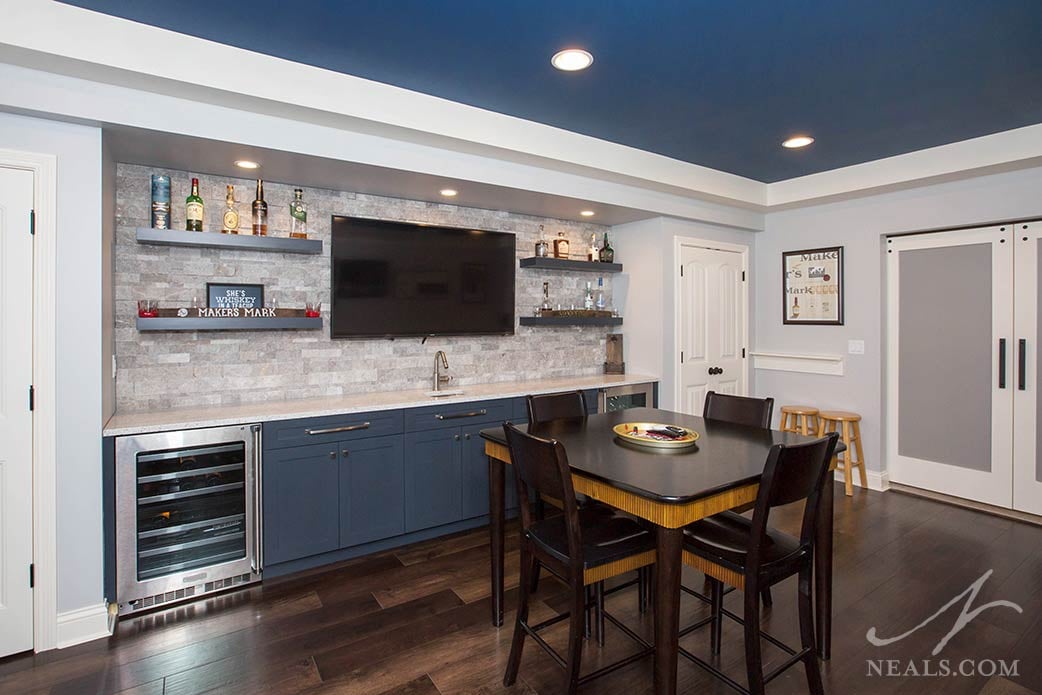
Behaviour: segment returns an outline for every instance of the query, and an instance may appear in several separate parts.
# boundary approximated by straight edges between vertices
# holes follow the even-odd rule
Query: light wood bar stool
[[[846,411],[829,411],[823,410],[818,413],[819,424],[818,437],[830,432],[836,432],[840,427],[841,439],[848,449],[842,454],[843,460],[839,460],[839,454],[833,457],[832,469],[844,472],[845,491],[847,496],[853,496],[852,468],[858,468],[860,477],[860,486],[867,489],[868,485],[859,424],[862,418],[859,414]]]
[[[780,410],[781,414],[780,430],[805,435],[816,435],[819,429],[819,409],[810,406],[796,405],[783,405]]]

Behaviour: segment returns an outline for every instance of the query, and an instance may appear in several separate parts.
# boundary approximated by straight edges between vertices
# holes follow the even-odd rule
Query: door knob
[[[459,441],[460,440],[460,436],[461,435],[457,434],[453,436],[455,441]]]

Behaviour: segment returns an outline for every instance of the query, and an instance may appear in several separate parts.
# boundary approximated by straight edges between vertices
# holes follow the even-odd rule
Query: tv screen
[[[514,333],[515,265],[515,238],[514,234],[334,216],[332,222],[332,288],[331,337],[346,338]]]

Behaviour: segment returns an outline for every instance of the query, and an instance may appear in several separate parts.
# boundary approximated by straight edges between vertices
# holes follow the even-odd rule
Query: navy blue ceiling
[[[70,0],[72,4],[221,42],[470,104],[768,182],[811,173],[1042,122],[1042,2],[1034,0],[520,0],[221,1]],[[574,44],[595,54],[594,66],[581,73],[559,73],[548,64],[551,53]],[[818,142],[803,151],[783,150],[778,144],[791,133],[811,133]]]

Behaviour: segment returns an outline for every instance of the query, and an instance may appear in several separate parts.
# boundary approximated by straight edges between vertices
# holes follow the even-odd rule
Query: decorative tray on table
[[[686,448],[694,445],[700,437],[698,433],[681,427],[660,423],[636,422],[626,422],[614,426],[613,430],[618,437],[627,442],[649,447],[665,449],[677,449]]]

